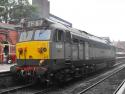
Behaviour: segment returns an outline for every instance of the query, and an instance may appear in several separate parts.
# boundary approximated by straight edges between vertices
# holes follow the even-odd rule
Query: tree
[[[13,0],[0,0],[0,5],[1,7],[0,11],[0,15],[1,21],[3,21],[7,23],[9,18],[9,12],[11,8],[12,8],[15,3],[15,1]]]
[[[34,6],[33,8],[33,6],[29,4],[28,0],[0,0],[0,6],[2,6],[2,8],[0,10],[0,17],[1,21],[3,21],[7,23],[8,22],[10,22],[19,23],[22,18],[31,18],[32,15],[31,14],[36,10]]]

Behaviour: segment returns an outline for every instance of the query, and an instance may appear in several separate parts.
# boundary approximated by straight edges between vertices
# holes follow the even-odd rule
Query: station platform
[[[16,64],[0,64],[0,73],[3,72],[10,71],[10,67]]]

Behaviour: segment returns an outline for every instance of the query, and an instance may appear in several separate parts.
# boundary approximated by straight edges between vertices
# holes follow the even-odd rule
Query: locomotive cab
[[[11,68],[11,71],[13,71],[17,73],[22,74],[27,76],[29,74],[36,73],[34,74],[42,75],[48,71],[52,70],[58,70],[60,67],[64,67],[64,65],[62,66],[62,63],[64,63],[66,58],[66,61],[70,61],[71,59],[71,35],[69,31],[65,32],[65,30],[57,28],[54,27],[55,24],[49,25],[51,26],[47,25],[47,27],[44,23],[45,26],[35,26],[22,28],[20,32],[19,33],[19,39],[17,44],[16,45],[16,49],[17,65]],[[31,22],[30,25],[32,25]],[[66,62],[69,63],[71,62]],[[65,49],[66,48],[68,49]],[[56,64],[57,63],[59,64]]]
[[[69,59],[71,58],[71,51],[69,54],[69,50],[71,49],[70,45],[71,41],[70,41],[71,39],[70,32],[66,32],[66,34],[64,31],[56,29],[57,30],[53,30],[47,29],[45,30],[43,29],[39,30],[37,30],[22,32],[21,31],[19,41],[16,45],[16,48],[17,62],[19,65],[31,65],[29,64],[34,65],[32,64],[37,65],[39,65],[40,62],[48,59],[64,59],[64,58],[66,54],[66,58]],[[65,45],[67,48],[65,52],[64,51],[65,46],[64,48]],[[29,61],[25,62],[27,61],[25,60],[31,60]]]
[[[49,45],[51,38],[51,32],[53,32],[49,29],[37,29],[39,30],[34,30],[30,31],[22,32],[21,31],[19,41],[16,45],[16,51],[17,61],[18,65],[26,66],[27,65],[39,65],[40,61],[42,63],[41,61],[43,60],[44,61],[45,59],[49,59],[50,57],[50,50]]]

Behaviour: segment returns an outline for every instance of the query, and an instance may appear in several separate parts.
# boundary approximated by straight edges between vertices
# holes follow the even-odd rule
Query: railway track
[[[54,90],[52,89],[56,90],[58,88],[56,87],[39,87],[42,85],[38,85],[38,86],[34,83],[30,83],[32,84],[28,84],[15,87],[6,89],[0,91],[0,94],[46,94],[48,92]]]
[[[0,72],[0,79],[2,77],[6,77],[14,75],[9,71],[5,71],[7,72]]]
[[[39,88],[33,89],[38,85],[34,85],[34,83],[31,84],[21,85],[20,86],[12,87],[0,90],[0,94],[9,94],[7,93],[12,94],[46,94],[47,92],[47,94],[52,91],[63,91],[64,88],[57,87],[43,88],[37,87]],[[97,85],[110,77],[116,73],[117,73],[125,67],[125,65],[123,66],[118,70],[114,72],[108,76],[102,79],[95,83],[94,83],[90,86],[88,86],[81,91],[76,93],[78,94],[82,94],[86,92],[91,89]],[[9,73],[11,72],[7,72],[5,73],[0,73],[0,77],[3,77],[1,76],[5,77],[13,74]],[[123,64],[121,63],[117,64],[113,67]],[[72,91],[71,94],[74,93],[72,94],[77,94]],[[70,93],[66,93],[64,94],[68,94]],[[59,93],[62,94],[64,93]],[[54,94],[53,92],[52,94]],[[21,93],[22,92],[24,93]]]
[[[101,83],[103,83],[103,82],[111,77],[117,73],[123,70],[124,68],[125,70],[125,66],[124,64],[121,68],[116,71],[115,71],[109,75],[105,77],[102,79],[101,79],[95,83],[94,83],[90,86],[77,93],[78,94],[82,94],[87,93],[85,92],[92,90],[90,89],[94,88]]]
[[[13,83],[12,78],[13,80],[13,74],[9,71],[5,71],[7,72],[1,72],[0,75],[0,89],[2,89],[12,85]]]
[[[46,89],[45,89],[34,92],[31,94],[45,94],[50,91],[57,89],[53,87],[54,88],[51,87]]]
[[[35,89],[36,85],[33,86],[32,83],[31,85],[23,86],[11,89],[6,90],[6,91],[1,92],[1,94],[9,94],[7,93],[12,94],[20,94],[21,91],[21,94],[46,94],[47,93],[48,94],[54,91],[63,91],[64,88],[60,87],[56,87],[44,88],[40,88],[40,86],[39,86],[36,88]],[[111,75],[107,77],[102,80],[101,80],[95,84],[94,82],[92,86],[86,86],[88,87],[84,88],[84,91],[82,91],[75,93],[72,92],[71,94],[75,94],[79,93],[77,94],[82,94],[96,85],[100,83],[104,80],[111,76],[112,75],[118,72],[124,68],[122,66],[119,70],[115,69],[118,71],[113,72]],[[116,67],[122,64],[122,63],[119,62],[119,64],[117,64],[113,67]],[[60,93],[60,94],[64,94],[65,93]],[[55,94],[55,93],[53,93],[51,94]],[[59,93],[56,93],[56,94],[57,94]],[[66,94],[68,94],[67,92]],[[124,66],[125,68],[125,65]],[[89,81],[88,82],[89,84]]]
[[[22,90],[26,88],[30,87],[34,85],[34,83],[30,83],[30,84],[23,85],[14,87],[10,88],[12,87],[8,88],[5,89],[1,90],[0,89],[0,94],[9,94],[7,93],[11,94],[15,94],[13,93],[16,92],[20,90]],[[20,93],[15,93],[18,94]]]
[[[18,92],[16,91],[22,90],[26,88],[30,87],[34,85],[34,83],[27,84],[22,82],[23,83],[19,83],[14,80],[15,79],[17,78],[13,78],[14,74],[13,74],[9,71],[5,71],[7,72],[1,72],[0,75],[0,94],[9,94],[7,93],[11,94],[12,93],[13,94],[15,92]],[[15,93],[17,94],[19,93]]]
[[[97,84],[101,83],[102,78],[104,81],[104,78],[109,76],[109,77],[116,74],[116,73],[120,72],[120,70],[124,69],[123,66],[123,62],[120,61],[119,63],[114,65],[113,68],[107,70],[106,68],[106,70],[102,70],[102,73],[101,71],[98,73],[91,75],[88,77],[84,79],[79,80],[74,83],[75,82],[71,82],[71,83],[67,85],[62,88],[60,88],[50,91],[52,92],[46,93],[49,94],[84,94],[84,92],[85,92],[90,89],[96,86],[95,84]],[[41,93],[36,93],[39,94],[43,94]],[[99,94],[104,94],[102,93],[98,93]],[[97,94],[95,93],[91,93],[94,94]],[[88,94],[92,94],[90,93],[88,93]],[[106,94],[108,94],[107,92]],[[125,65],[124,66],[125,68]],[[83,93],[82,92],[83,90]]]
[[[68,86],[64,86],[64,87],[53,87],[53,88],[49,88],[49,89],[38,90],[39,91],[33,92],[32,94],[46,94],[47,93],[47,94],[75,94],[75,93],[65,93],[65,92],[63,92],[64,88],[68,87]],[[120,61],[119,64],[117,64],[114,67],[116,67],[122,64]],[[55,92],[56,91],[56,92]],[[60,91],[61,91],[61,92]],[[62,93],[63,92],[63,93]],[[76,93],[77,94],[77,93]]]

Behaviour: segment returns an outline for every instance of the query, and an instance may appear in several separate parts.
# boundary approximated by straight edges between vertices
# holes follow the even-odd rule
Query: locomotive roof
[[[59,23],[54,23],[49,26],[57,29],[66,30],[71,32],[71,34],[81,37],[85,38],[86,39],[94,41],[99,42],[106,44],[108,44],[110,43],[106,40],[102,38],[95,36],[84,31],[80,30],[70,27],[64,25]]]
[[[58,22],[52,20],[47,18],[48,19],[40,19],[38,20],[43,22],[39,24],[42,24],[40,25],[44,27],[45,26],[43,25],[48,26],[51,28],[60,29],[61,30],[65,30],[65,32],[68,31],[70,31],[72,35],[74,35],[78,37],[78,38],[82,38],[85,39],[85,40],[93,43],[93,41],[100,43],[107,44],[107,45],[111,45],[110,42],[103,38],[95,36],[84,31],[73,28],[66,25],[62,23]]]

